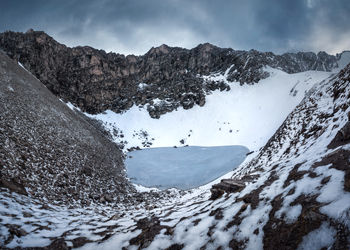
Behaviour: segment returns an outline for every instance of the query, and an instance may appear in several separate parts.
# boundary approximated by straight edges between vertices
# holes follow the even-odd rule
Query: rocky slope
[[[195,105],[203,106],[206,100],[205,94],[217,89],[224,91],[230,87],[222,81],[203,80],[203,76],[215,73],[226,73],[228,81],[252,84],[269,76],[268,72],[264,71],[264,67],[268,66],[281,69],[289,74],[309,70],[316,70],[329,71],[336,67],[339,57],[329,55],[323,52],[317,54],[309,52],[287,53],[279,56],[269,52],[265,53],[253,50],[247,51],[241,51],[220,48],[210,44],[202,44],[190,50],[163,45],[159,47],[150,49],[144,56],[124,55],[109,53],[89,47],[81,47],[69,48],[59,43],[43,32],[30,30],[25,33],[6,32],[0,34],[0,48],[6,52],[10,57],[19,61],[41,81],[55,94],[67,102],[71,102],[82,110],[92,114],[99,113],[108,109],[118,112],[124,111],[134,105],[146,105],[152,118],[156,118],[181,106],[187,109],[191,108]],[[154,99],[158,99],[160,102],[154,103]]]
[[[103,132],[83,117],[75,113],[59,100],[38,80],[27,71],[1,52],[0,59],[0,187],[4,187],[21,194],[41,199],[63,203],[78,201],[85,205],[91,201],[123,199],[132,189],[125,178],[123,160],[123,155],[115,144],[111,142]]]

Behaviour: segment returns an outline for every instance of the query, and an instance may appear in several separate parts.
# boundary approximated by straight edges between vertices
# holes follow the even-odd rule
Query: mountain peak
[[[216,49],[220,48],[210,43],[206,42],[207,43],[200,44],[196,47],[197,49],[208,52],[214,50],[212,49]]]
[[[168,54],[170,50],[170,47],[168,46],[169,45],[163,44],[157,47],[153,47],[145,54]]]
[[[27,30],[26,33],[26,34],[33,33],[35,31],[31,28]]]

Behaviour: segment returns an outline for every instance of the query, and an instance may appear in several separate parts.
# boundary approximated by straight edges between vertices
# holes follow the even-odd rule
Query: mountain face
[[[64,206],[40,206],[35,199],[7,192],[0,192],[0,245],[8,248],[41,246],[45,249],[66,249],[82,247],[85,249],[171,249],[350,249],[350,161],[350,64],[338,74],[315,85],[296,108],[290,114],[266,145],[247,162],[229,174],[236,186],[227,192],[219,189],[215,196],[211,195],[210,185],[189,191],[185,195],[169,198],[162,195],[163,199],[150,203],[141,199],[136,206],[109,206],[102,204],[95,206],[87,206],[82,209],[68,209]],[[5,57],[1,59],[1,86],[0,97],[6,113],[2,112],[0,128],[6,128],[10,133],[1,131],[2,141],[6,151],[12,144],[12,149],[2,153],[9,161],[22,162],[20,154],[14,154],[22,145],[34,155],[44,154],[50,160],[55,154],[48,150],[42,142],[35,144],[35,139],[41,135],[59,143],[60,139],[70,140],[54,128],[62,128],[63,132],[68,132],[60,124],[68,120],[72,125],[70,135],[72,139],[77,138],[73,129],[85,128],[84,122],[77,117],[23,69],[15,68],[16,64]],[[20,141],[36,131],[41,132],[33,138],[26,140],[30,147]],[[25,170],[19,165],[9,170],[9,175]],[[71,142],[79,144],[90,140],[86,135],[90,129],[82,133],[86,138]],[[50,144],[57,150],[57,146],[66,146],[62,144]],[[31,126],[17,127],[27,122]],[[99,183],[100,188],[106,187],[106,183]],[[34,174],[40,178],[40,171]],[[39,158],[41,164],[46,161]],[[53,170],[57,166],[49,165]],[[52,115],[55,123],[51,123]]]
[[[224,91],[230,88],[225,82],[218,80],[204,80],[205,76],[215,73],[225,74],[230,82],[234,81],[243,84],[255,84],[260,80],[268,77],[269,73],[263,69],[267,66],[280,69],[288,73],[295,73],[310,70],[330,71],[337,66],[338,57],[322,52],[315,54],[310,52],[288,53],[281,55],[275,55],[269,52],[264,53],[253,50],[247,51],[241,51],[220,48],[210,44],[202,44],[190,50],[163,45],[152,49],[142,56],[124,55],[109,53],[89,47],[81,47],[69,48],[57,42],[45,33],[30,30],[26,33],[7,32],[0,34],[0,48],[6,52],[10,57],[20,62],[42,82],[56,95],[65,101],[70,102],[84,111],[93,114],[102,112],[108,109],[118,112],[123,112],[134,105],[141,106],[146,106],[151,117],[156,118],[179,107],[189,109],[196,105],[203,106],[206,101],[206,94],[218,89]],[[160,103],[154,103],[153,99],[159,99]]]
[[[0,51],[0,248],[21,248],[66,249],[82,247],[86,249],[342,249],[350,249],[350,64],[335,75],[306,72],[292,75],[285,74],[312,70],[331,71],[339,62],[339,57],[325,54],[302,53],[277,55],[253,51],[236,51],[203,44],[191,50],[162,46],[152,49],[143,56],[125,56],[83,47],[69,48],[56,42],[45,33],[30,31],[26,34],[10,32],[0,33],[0,46],[13,60]],[[55,95],[93,114],[109,109],[122,112],[134,105],[144,105],[152,117],[158,117],[163,113],[173,111],[162,119],[144,119],[149,125],[146,129],[173,124],[184,127],[187,142],[198,135],[208,137],[207,133],[213,133],[213,139],[233,141],[228,135],[248,127],[241,137],[246,140],[248,136],[252,145],[266,128],[270,131],[275,125],[265,124],[273,107],[288,103],[288,117],[278,116],[278,129],[263,147],[251,154],[245,163],[226,175],[232,185],[227,189],[222,188],[229,182],[215,181],[207,185],[184,192],[143,190],[138,193],[125,177],[122,153],[99,124],[71,109]],[[251,111],[261,115],[238,124],[227,123],[228,115],[236,113],[229,109],[242,109],[241,115]],[[133,131],[130,117],[140,123],[139,112],[134,117],[125,111],[125,120],[119,120],[115,123],[132,128],[130,132],[138,136],[150,137],[147,131]],[[181,111],[181,116],[171,116],[177,107],[189,108],[199,104],[207,120],[200,120],[196,108]],[[224,90],[227,97],[208,95],[214,90]],[[216,103],[227,103],[220,108],[227,110],[219,118]],[[238,102],[238,95],[246,95],[238,88],[244,88],[250,94],[242,97],[248,102]],[[201,134],[197,130],[203,123],[210,129]],[[232,116],[230,121],[242,122],[241,116]],[[23,63],[35,76],[18,65],[16,61]],[[169,133],[168,127],[156,140]],[[209,119],[218,124],[209,128]],[[190,120],[187,128],[180,121]],[[190,126],[195,123],[201,124],[195,129]],[[238,81],[245,86],[233,86]],[[225,128],[227,134],[219,135]],[[261,142],[266,142],[267,132]]]
[[[83,205],[92,201],[101,199],[105,196],[118,199],[124,196],[133,189],[125,178],[122,154],[117,146],[109,140],[105,134],[83,117],[75,113],[53,95],[43,84],[27,71],[1,52],[0,59],[0,187],[5,187],[15,192],[44,200],[66,203],[79,200]]]

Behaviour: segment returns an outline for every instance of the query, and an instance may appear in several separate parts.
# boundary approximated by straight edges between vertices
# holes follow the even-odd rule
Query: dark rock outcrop
[[[335,148],[342,145],[350,143],[350,111],[348,114],[348,120],[347,122],[342,129],[339,130],[335,137],[332,141],[328,147],[331,148]]]
[[[21,183],[17,183],[19,182],[15,179],[17,178],[8,178],[10,179],[3,178],[0,174],[0,186],[8,189],[12,192],[15,192],[19,194],[26,195],[27,195],[27,190],[26,192],[24,185]]]
[[[138,220],[136,225],[137,229],[141,229],[142,231],[139,235],[131,239],[130,240],[130,244],[133,245],[139,245],[139,249],[143,249],[148,247],[152,242],[156,236],[160,233],[161,230],[165,229],[167,235],[170,235],[172,232],[171,228],[167,226],[164,226],[160,224],[160,220],[156,217],[153,217],[149,218],[145,218]]]
[[[211,189],[211,199],[214,200],[220,197],[225,193],[229,193],[238,192],[244,188],[245,186],[244,182],[239,180],[229,179],[222,179],[220,183],[213,185]]]
[[[203,106],[205,102],[205,95],[211,91],[218,89],[222,91],[230,89],[228,85],[222,81],[204,81],[202,77],[214,73],[226,74],[227,80],[250,84],[255,83],[269,76],[263,67],[268,66],[281,69],[288,73],[294,73],[309,70],[320,70],[329,71],[337,65],[337,58],[322,52],[317,54],[310,52],[288,53],[281,55],[276,55],[270,52],[259,52],[255,50],[241,51],[220,48],[210,44],[201,44],[191,50],[163,45],[159,47],[150,49],[145,55],[141,56],[115,54],[87,47],[79,47],[69,48],[59,43],[43,32],[30,30],[26,33],[6,32],[0,34],[0,49],[4,50],[10,57],[19,61],[55,94],[66,102],[70,102],[89,113],[98,113],[108,109],[118,112],[124,111],[135,105],[146,105],[151,117],[156,118],[179,107],[189,109],[196,105]],[[155,104],[154,100],[158,100]]]

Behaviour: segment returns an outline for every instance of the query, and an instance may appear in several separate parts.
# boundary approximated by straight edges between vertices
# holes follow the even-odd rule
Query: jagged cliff
[[[191,108],[195,105],[203,106],[206,100],[205,95],[213,90],[219,89],[223,91],[229,89],[228,85],[221,81],[203,81],[203,76],[213,73],[226,73],[228,80],[249,84],[254,84],[270,75],[264,71],[265,65],[281,69],[289,74],[309,70],[316,70],[329,71],[337,66],[337,57],[321,52],[317,54],[309,52],[289,53],[278,55],[268,52],[264,53],[253,50],[247,51],[220,48],[210,44],[202,44],[190,50],[164,45],[151,49],[143,56],[130,55],[126,56],[94,49],[90,47],[81,47],[69,48],[59,43],[43,32],[30,30],[26,33],[6,32],[0,34],[0,48],[7,53],[10,57],[19,61],[52,91],[56,95],[65,101],[70,102],[89,113],[99,113],[108,109],[118,112],[124,111],[134,105],[146,105],[151,116],[156,118],[181,106],[187,109]],[[159,98],[160,102],[155,104],[153,100]]]

